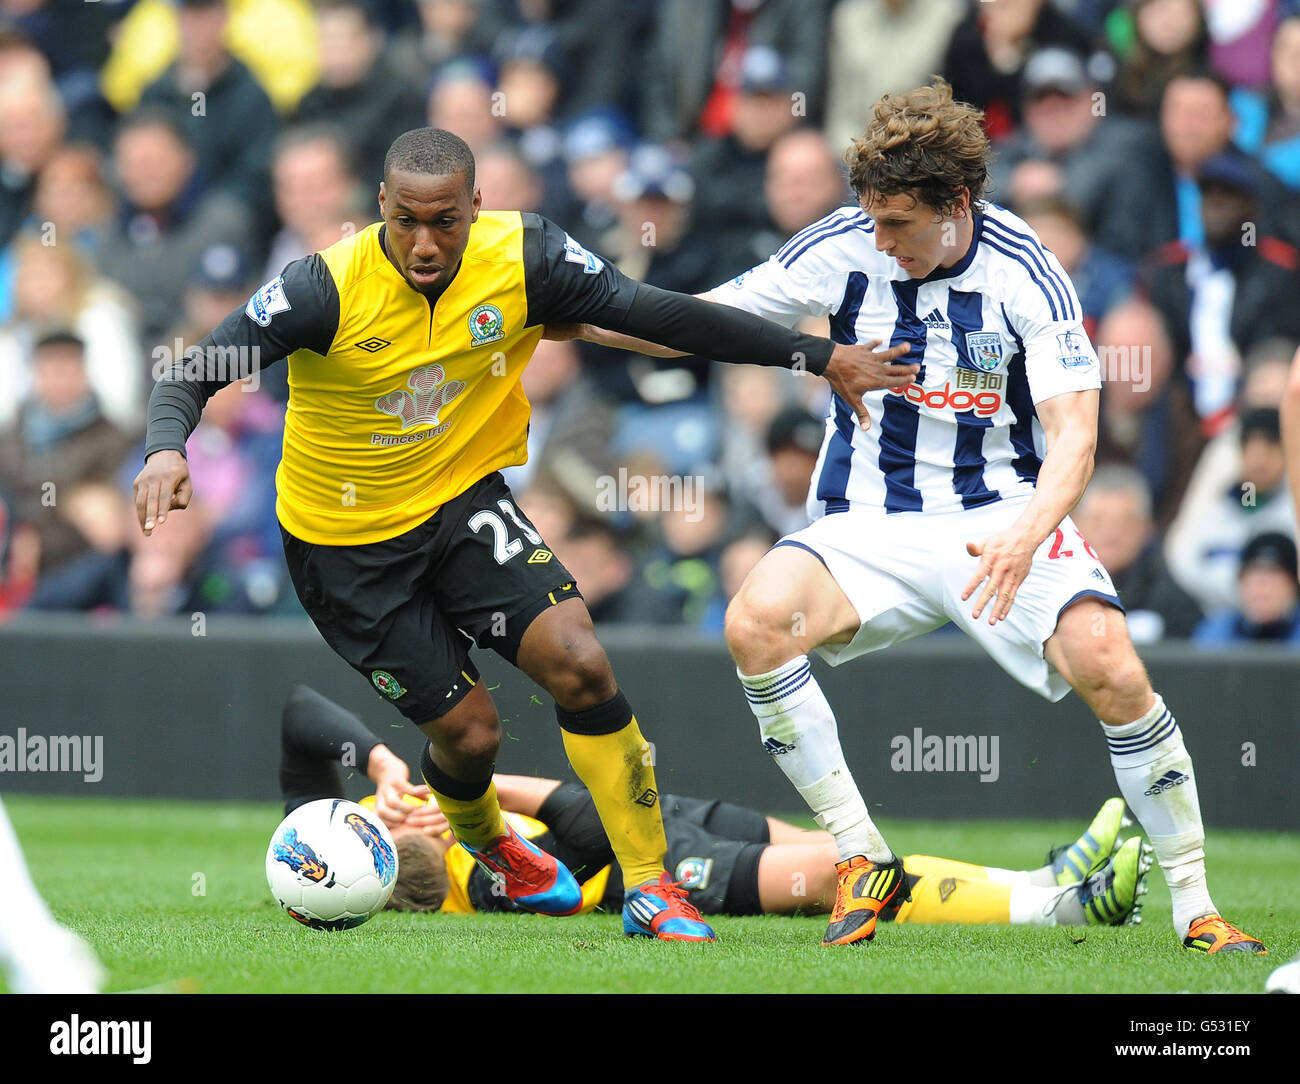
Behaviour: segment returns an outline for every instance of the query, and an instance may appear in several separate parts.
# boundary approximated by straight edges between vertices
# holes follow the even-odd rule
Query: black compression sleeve
[[[558,226],[536,214],[525,214],[523,249],[529,323],[584,323],[626,334],[674,349],[727,362],[799,368],[821,376],[835,346],[830,340],[800,333],[732,307],[703,301],[636,282],[621,273],[612,263],[582,248]]]
[[[598,326],[679,350],[723,361],[802,369],[820,376],[829,362],[835,344],[830,340],[794,331],[727,305],[705,301],[639,283],[632,303],[625,313],[603,322],[599,318],[588,321]]]
[[[282,713],[280,784],[287,813],[307,802],[321,798],[342,797],[344,792],[341,767],[345,759],[364,773],[371,753],[381,742],[355,715],[307,686],[297,685],[290,693]]]
[[[339,323],[339,294],[331,274],[318,253],[286,265],[283,273],[259,289],[246,305],[235,309],[207,336],[161,374],[150,395],[144,458],[160,450],[175,450],[185,454],[186,440],[198,425],[206,400],[226,385],[249,376],[303,347],[324,355],[329,351]]]

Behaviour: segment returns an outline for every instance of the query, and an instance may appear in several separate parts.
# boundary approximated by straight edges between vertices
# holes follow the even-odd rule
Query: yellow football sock
[[[461,843],[476,848],[484,848],[495,839],[507,833],[494,784],[489,784],[487,790],[479,797],[468,800],[453,798],[437,791],[431,785],[431,790],[439,808],[447,818],[456,840]]]
[[[613,733],[585,734],[562,729],[565,750],[572,766],[591,794],[613,851],[622,870],[624,885],[630,888],[658,878],[662,872],[666,843],[649,743],[643,737],[635,718],[631,716],[627,725]]]
[[[907,856],[903,862],[908,873],[919,878],[911,889],[912,901],[901,905],[894,921],[915,923],[1006,924],[1010,921],[1013,885],[989,881],[984,867],[951,860],[926,856]]]

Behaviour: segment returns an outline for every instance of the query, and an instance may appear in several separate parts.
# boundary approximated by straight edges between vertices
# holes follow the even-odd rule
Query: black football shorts
[[[724,802],[663,794],[660,798],[667,843],[665,865],[673,880],[682,882],[692,903],[704,914],[750,915],[762,913],[758,882],[759,859],[771,840],[769,826],[761,813]],[[579,783],[562,783],[544,801],[536,817],[549,826],[551,839],[541,846],[567,865],[581,883],[609,863],[615,866],[602,905],[617,912],[623,904],[623,884],[614,856],[590,793]]]
[[[331,546],[306,543],[281,529],[288,568],[300,601],[327,643],[416,725],[428,722],[452,709],[478,681],[478,672],[468,654],[471,646],[491,647],[514,665],[520,640],[530,621],[551,605],[580,595],[571,575],[516,506],[502,475],[494,472],[445,504],[424,523],[395,538],[363,545]]]
[[[759,860],[770,841],[770,830],[765,817],[756,811],[724,802],[662,794],[661,803],[667,841],[666,867],[671,879],[682,883],[691,902],[705,915],[750,915],[762,913],[759,891]]]

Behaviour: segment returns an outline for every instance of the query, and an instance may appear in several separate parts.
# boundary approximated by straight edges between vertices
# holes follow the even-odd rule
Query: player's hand
[[[417,829],[431,836],[437,836],[450,829],[449,823],[445,815],[432,800],[423,805],[411,808],[405,822],[406,827]]]
[[[427,808],[426,803],[429,796],[429,788],[425,785],[412,785],[406,778],[393,777],[378,782],[376,787],[375,812],[390,830],[398,826],[419,826],[419,822],[411,819],[418,813]]]
[[[194,494],[185,457],[179,451],[163,450],[151,454],[133,483],[135,505],[144,536],[150,536],[154,529],[165,521],[169,510],[187,508]]]
[[[870,428],[870,417],[862,397],[865,392],[880,389],[902,388],[912,383],[920,368],[918,364],[895,364],[894,360],[909,352],[910,344],[904,343],[879,351],[875,349],[882,341],[877,339],[865,344],[837,344],[823,375],[836,393],[857,415],[863,430]]]
[[[1013,528],[990,536],[982,541],[966,542],[966,549],[969,554],[980,558],[979,566],[963,591],[962,599],[967,601],[983,584],[972,613],[973,618],[979,619],[985,608],[989,606],[989,624],[993,625],[1007,617],[1014,603],[1017,591],[1029,573],[1037,544]]]

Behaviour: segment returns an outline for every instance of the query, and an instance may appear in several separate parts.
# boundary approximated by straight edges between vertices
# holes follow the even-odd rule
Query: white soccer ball
[[[384,907],[391,896],[397,875],[397,858],[393,839],[385,826],[373,813],[345,799],[322,799],[300,806],[286,817],[273,834],[266,856],[267,881],[274,897],[292,918],[314,929],[341,930],[361,925]]]
[[[1267,993],[1276,993],[1300,995],[1300,953],[1293,960],[1276,968],[1268,978],[1265,989]]]

